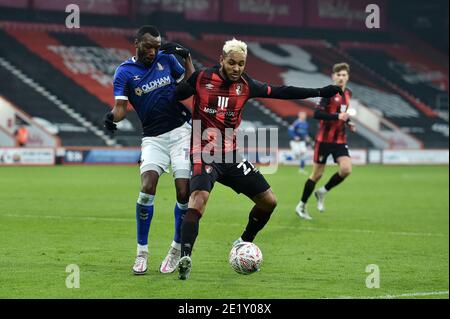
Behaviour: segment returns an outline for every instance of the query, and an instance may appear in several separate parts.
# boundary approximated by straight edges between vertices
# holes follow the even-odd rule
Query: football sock
[[[249,215],[249,219],[246,228],[241,237],[242,241],[252,242],[257,234],[266,224],[270,218],[272,212],[269,212],[258,207],[254,206],[251,211]]]
[[[148,244],[148,236],[151,222],[153,215],[153,207],[154,195],[151,195],[140,192],[139,195],[136,206],[136,211],[137,233],[137,240],[139,245],[144,246]]]
[[[197,209],[189,208],[186,213],[183,221],[181,227],[181,256],[191,256],[193,246],[199,231],[199,221],[201,217],[201,213]]]
[[[305,160],[303,159],[301,159],[300,164],[300,168],[303,170],[305,166]]]
[[[143,245],[137,244],[137,255],[138,255],[142,252],[147,252],[148,254],[148,245]]]
[[[181,227],[183,219],[187,211],[188,207],[188,203],[182,204],[181,204],[177,202],[174,209],[175,225],[175,232],[173,241],[177,243],[181,243]]]
[[[314,190],[316,184],[317,183],[310,179],[308,179],[305,183],[303,192],[302,196],[301,201],[306,204],[307,201],[311,195]]]
[[[325,186],[324,186],[327,191],[331,190],[334,187],[341,183],[344,179],[338,174],[340,173],[335,173],[330,179]]]

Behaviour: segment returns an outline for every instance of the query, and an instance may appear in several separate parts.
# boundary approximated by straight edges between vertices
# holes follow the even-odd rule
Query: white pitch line
[[[285,229],[287,228],[299,230],[314,231],[324,231],[333,232],[354,233],[377,234],[382,234],[400,236],[434,237],[448,237],[448,234],[436,233],[403,232],[386,232],[369,230],[357,229],[345,229],[325,228],[303,227],[302,225],[298,226],[292,226],[270,225],[270,227]],[[124,218],[102,217],[76,216],[69,216],[47,215],[32,215],[10,214],[0,214],[0,217],[23,218],[53,219],[72,219],[90,221],[100,221],[123,222],[133,222],[136,220],[133,218]],[[232,226],[242,226],[242,224],[234,223],[220,223],[212,221],[211,223],[214,224]]]
[[[341,296],[331,299],[393,299],[407,297],[420,297],[424,296],[441,295],[448,295],[450,291],[446,290],[448,291],[443,291],[423,292],[408,293],[395,295],[374,296],[360,296],[356,297],[352,296]]]

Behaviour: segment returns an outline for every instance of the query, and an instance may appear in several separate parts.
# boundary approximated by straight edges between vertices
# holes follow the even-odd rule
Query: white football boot
[[[305,204],[302,202],[300,202],[296,207],[296,212],[299,217],[306,220],[312,220],[312,218],[309,214],[306,208],[306,204]]]
[[[324,200],[326,192],[320,189],[319,189],[314,192],[314,196],[316,197],[317,201],[317,208],[320,212],[324,212],[325,210]]]
[[[237,244],[244,242],[240,236],[238,239],[233,242],[232,247],[233,247]]]
[[[170,247],[170,248],[167,255],[160,265],[160,272],[163,273],[173,273],[176,269],[178,265],[181,255],[181,250],[174,247]]]
[[[185,256],[181,258],[178,264],[179,275],[179,279],[184,280],[188,279],[189,277],[192,266],[192,261],[190,257],[191,256]]]
[[[148,252],[144,251],[140,251],[137,256],[133,267],[133,271],[135,275],[143,275],[147,272],[147,268]]]

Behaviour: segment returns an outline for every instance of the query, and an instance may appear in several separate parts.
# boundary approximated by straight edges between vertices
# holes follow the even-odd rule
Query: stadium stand
[[[93,123],[93,128],[88,136],[78,138],[72,134],[61,134],[63,145],[110,145],[109,139],[102,134],[102,118],[108,107],[113,104],[112,87],[111,81],[115,68],[127,57],[133,55],[128,51],[117,49],[102,48],[83,34],[69,34],[57,31],[47,32],[41,26],[35,27],[24,24],[17,24],[5,27],[0,33],[2,56],[25,73],[27,78],[33,79],[59,98],[66,105],[68,105],[80,116]],[[44,115],[39,109],[29,103],[32,99],[27,99],[19,88],[11,85],[9,90],[4,86],[4,95],[8,97],[32,116],[41,116],[53,123],[70,123],[67,113],[65,119],[56,112],[48,112]],[[134,112],[130,112],[126,122],[122,126],[122,131],[116,142],[120,145],[135,145],[139,144],[140,124]],[[42,103],[46,103],[45,98],[41,96]],[[51,29],[50,25],[45,29]]]
[[[382,127],[390,129],[376,131],[370,123],[358,122],[364,129],[348,136],[352,147],[363,148],[381,147],[373,141],[386,139],[383,135],[406,137],[419,142],[414,144],[429,148],[448,148],[448,63],[436,62],[443,54],[421,38],[405,31],[404,27],[407,21],[401,21],[388,32],[363,33],[350,30],[331,30],[303,28],[300,37],[296,29],[283,26],[262,30],[256,25],[245,25],[246,36],[242,35],[243,23],[211,23],[199,21],[188,21],[184,16],[174,12],[152,12],[133,15],[131,6],[120,18],[112,19],[104,15],[87,13],[83,17],[86,24],[81,29],[69,30],[58,22],[64,15],[55,11],[39,11],[2,8],[0,15],[0,53],[3,61],[0,65],[0,74],[6,80],[0,89],[0,93],[31,116],[45,119],[60,128],[58,135],[63,145],[96,146],[110,145],[135,146],[140,144],[140,122],[132,110],[126,120],[120,123],[120,133],[113,137],[107,136],[102,129],[102,116],[113,102],[111,79],[117,66],[134,53],[133,38],[136,27],[150,19],[164,30],[167,39],[178,41],[192,50],[196,67],[211,66],[217,63],[223,41],[239,33],[239,38],[248,42],[250,55],[246,71],[256,79],[277,85],[293,85],[307,87],[320,87],[330,83],[330,69],[335,62],[348,61],[351,66],[351,80],[349,87],[353,93],[354,103],[374,111]],[[298,101],[267,100],[250,101],[244,113],[244,121],[258,127],[279,127],[279,145],[287,148],[289,141],[287,128],[301,110],[312,116],[317,99]],[[420,47],[430,46],[430,57],[421,50],[411,51],[408,46],[412,43]],[[316,131],[316,123],[310,117],[312,134]],[[399,44],[395,37],[400,35],[404,42]]]

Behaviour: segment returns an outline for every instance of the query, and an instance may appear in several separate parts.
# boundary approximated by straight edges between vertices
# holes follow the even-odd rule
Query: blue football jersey
[[[307,121],[302,121],[298,119],[289,127],[289,128],[288,132],[292,138],[298,137],[302,140],[305,140],[309,134],[309,125]]]
[[[134,57],[122,63],[116,70],[114,77],[114,93],[115,99],[119,99],[128,100],[136,111],[138,116],[142,123],[143,131],[143,136],[156,136],[170,131],[182,125],[188,119],[186,114],[188,110],[179,102],[174,98],[174,91],[177,83],[183,80],[185,69],[172,54],[166,54],[159,52],[149,67],[137,61]]]

